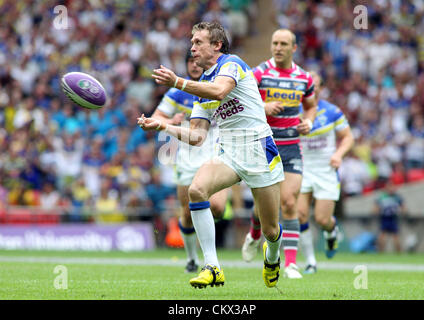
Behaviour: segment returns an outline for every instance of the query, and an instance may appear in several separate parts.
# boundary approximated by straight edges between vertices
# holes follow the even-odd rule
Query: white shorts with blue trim
[[[305,166],[303,172],[303,176],[301,188],[301,193],[312,193],[315,199],[324,200],[332,200],[336,201],[339,200],[340,194],[340,184],[336,170],[330,166],[322,168],[322,167],[317,170],[309,166]]]
[[[283,167],[279,153],[272,136],[261,138],[251,144],[238,146],[227,151],[221,149],[218,159],[234,170],[237,175],[246,183],[249,188],[257,188],[266,187],[282,181],[284,180],[284,174]]]

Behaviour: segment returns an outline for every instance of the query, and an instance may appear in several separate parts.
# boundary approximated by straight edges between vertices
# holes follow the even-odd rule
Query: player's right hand
[[[274,101],[270,102],[267,102],[265,105],[265,111],[266,115],[273,116],[278,114],[284,110],[284,107],[280,101]]]
[[[144,114],[142,114],[141,117],[137,118],[137,123],[142,129],[147,131],[152,130],[163,130],[166,128],[166,124],[164,124],[161,120],[153,118],[148,118],[144,117]]]

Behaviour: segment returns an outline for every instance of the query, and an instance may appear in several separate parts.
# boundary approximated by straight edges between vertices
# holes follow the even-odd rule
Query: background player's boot
[[[196,288],[207,288],[205,287],[209,285],[212,287],[216,285],[216,286],[220,286],[224,285],[225,279],[224,274],[222,269],[221,271],[218,267],[214,266],[208,264],[204,266],[198,276],[190,280],[190,285]]]
[[[266,255],[266,250],[268,246],[267,242],[265,241],[263,245],[263,250],[264,264],[263,271],[262,273],[264,282],[267,287],[272,287],[276,286],[277,283],[279,278],[280,262],[280,258],[278,258],[278,262],[274,264],[270,264],[267,262]]]
[[[291,279],[298,279],[302,278],[302,276],[297,265],[293,263],[291,263],[286,267],[285,267],[283,276],[286,278]]]
[[[317,271],[317,267],[314,265],[309,265],[311,264],[307,265],[303,273],[304,274],[315,274]]]
[[[338,239],[337,239],[339,232],[339,231],[337,224],[331,232],[323,231],[324,237],[326,241],[326,246],[325,251],[327,258],[331,258],[336,254],[338,247]]]
[[[187,273],[192,273],[192,272],[196,273],[198,270],[198,265],[195,261],[195,260],[191,259],[193,260],[189,260],[186,266],[185,271]]]
[[[249,262],[253,260],[259,251],[260,241],[261,243],[261,238],[257,239],[258,240],[253,239],[250,232],[248,232],[245,238],[245,240],[242,247],[242,257],[244,261]]]

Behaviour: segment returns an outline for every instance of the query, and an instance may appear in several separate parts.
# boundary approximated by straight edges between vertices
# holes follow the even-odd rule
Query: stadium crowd
[[[2,0],[0,6],[0,205],[38,206],[47,209],[60,205],[69,207],[68,218],[73,221],[87,220],[84,211],[88,205],[105,214],[105,220],[120,221],[127,218],[119,213],[130,208],[145,208],[148,215],[159,215],[175,201],[175,186],[172,180],[172,168],[159,162],[156,154],[162,143],[155,134],[147,134],[137,126],[136,119],[141,113],[151,114],[167,88],[156,85],[150,76],[152,69],[162,64],[170,67],[180,75],[186,74],[184,57],[190,45],[191,28],[197,21],[217,19],[228,29],[233,48],[243,56],[243,40],[250,36],[261,36],[256,32],[257,1],[247,0],[169,0],[50,1]],[[289,28],[296,34],[299,47],[294,61],[306,69],[318,71],[324,78],[322,97],[340,106],[345,113],[355,134],[356,146],[344,162],[340,171],[343,191],[348,196],[362,193],[367,189],[378,188],[390,178],[400,183],[407,180],[409,173],[424,171],[424,8],[422,1],[383,0],[377,1],[314,1],[274,0],[275,20],[280,27]],[[106,107],[97,111],[85,110],[71,103],[63,94],[60,85],[60,76],[71,71],[87,72],[98,78],[105,87],[110,99]],[[367,5],[368,29],[355,29],[353,7],[361,4]],[[67,6],[67,29],[58,29],[52,24],[57,15],[53,9],[58,4]]]

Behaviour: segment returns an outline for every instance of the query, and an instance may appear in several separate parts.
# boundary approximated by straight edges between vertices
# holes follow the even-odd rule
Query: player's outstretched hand
[[[146,118],[143,113],[141,116],[142,117],[137,118],[137,123],[140,127],[141,128],[146,131],[153,130],[163,130],[166,128],[166,124],[164,124],[161,120],[153,118]]]
[[[159,69],[154,69],[153,72],[152,76],[156,83],[162,85],[164,85],[170,87],[175,87],[175,83],[178,78],[173,71],[167,68],[162,65],[161,64]]]

